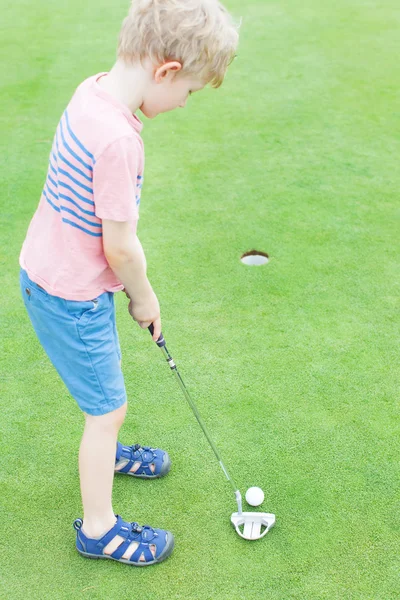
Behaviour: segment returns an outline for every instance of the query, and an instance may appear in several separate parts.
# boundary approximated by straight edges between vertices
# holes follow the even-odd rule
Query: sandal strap
[[[162,538],[159,537],[161,531],[155,530],[150,526],[146,525],[141,526],[136,522],[125,522],[120,515],[115,515],[117,520],[113,527],[100,540],[96,540],[95,547],[95,553],[101,555],[104,549],[109,543],[113,539],[118,535],[124,539],[110,556],[115,559],[119,560],[125,553],[132,542],[137,542],[138,546],[127,559],[128,561],[139,562],[141,556],[143,555],[147,563],[154,561],[154,556],[149,547],[152,544],[159,548],[161,542],[161,552],[163,548]],[[80,542],[85,546],[89,541],[80,530],[84,521],[80,518],[74,521],[73,526],[83,538]],[[156,538],[159,538],[158,542]]]
[[[127,464],[118,471],[122,473],[128,473],[135,462],[140,462],[141,465],[136,472],[138,474],[146,474],[150,476],[154,474],[150,468],[150,464],[158,462],[160,459],[154,448],[137,444],[130,446],[124,446],[119,442],[117,442],[116,462],[120,461],[123,458],[128,460]]]
[[[125,538],[125,542],[121,543],[115,551],[110,555],[116,559],[120,559],[129,547],[132,542],[137,542],[139,545],[128,559],[129,560],[138,560],[143,552],[147,563],[155,559],[149,548],[149,544],[159,535],[151,527],[146,525],[142,527],[135,522],[129,523],[122,521],[122,525],[120,531],[116,534]],[[135,555],[138,555],[138,558],[131,558]]]
[[[130,560],[134,562],[138,562],[139,561],[142,554],[143,553],[146,562],[150,562],[154,561],[154,557],[150,549],[148,544],[141,543],[131,556],[129,559]]]
[[[96,545],[99,549],[102,549],[107,546],[110,541],[118,534],[119,536],[119,531],[120,531],[124,523],[124,522],[121,516],[117,515],[116,514],[117,519],[116,523],[110,531],[106,533],[104,537],[100,539]]]

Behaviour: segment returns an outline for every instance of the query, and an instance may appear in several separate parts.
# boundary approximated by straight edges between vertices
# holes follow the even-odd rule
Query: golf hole
[[[241,258],[241,262],[247,265],[252,266],[260,266],[265,264],[269,262],[269,257],[266,253],[254,250],[252,250],[243,254]]]

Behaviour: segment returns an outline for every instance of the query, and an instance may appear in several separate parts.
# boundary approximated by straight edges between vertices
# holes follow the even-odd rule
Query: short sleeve
[[[139,173],[140,156],[141,148],[134,136],[126,136],[117,140],[108,146],[96,161],[93,170],[93,194],[95,206],[95,213],[98,218],[119,221],[130,221],[139,219],[139,212],[138,207],[140,199],[141,177]]]

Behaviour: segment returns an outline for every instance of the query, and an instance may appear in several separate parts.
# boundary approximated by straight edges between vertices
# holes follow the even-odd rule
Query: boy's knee
[[[124,420],[127,412],[127,407],[128,405],[126,400],[125,402],[122,406],[108,414],[113,416],[116,420],[120,420],[122,424]]]
[[[121,407],[103,415],[96,416],[85,413],[86,424],[100,426],[107,428],[110,427],[120,427],[123,423],[126,415],[127,409],[127,401]]]

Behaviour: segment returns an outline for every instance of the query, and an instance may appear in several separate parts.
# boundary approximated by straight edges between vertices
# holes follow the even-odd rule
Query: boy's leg
[[[112,492],[118,432],[125,418],[127,407],[127,402],[119,408],[109,413],[99,416],[93,416],[85,413],[85,426],[79,453],[79,466],[82,500],[84,511],[82,531],[89,537],[97,537],[106,532],[115,524],[116,520],[112,505]]]
[[[125,385],[120,365],[121,355],[116,331],[115,320],[114,293],[105,292],[95,299],[86,301],[71,301],[49,294],[29,278],[26,272],[20,269],[20,288],[31,322],[44,349],[72,395],[77,401],[86,419],[79,455],[79,466],[84,513],[83,532],[89,537],[101,537],[112,528],[116,520],[112,505],[112,491],[116,457],[118,432],[124,420],[127,408]],[[103,550],[103,554],[111,554],[125,539],[116,535]],[[122,558],[129,558],[140,543],[132,542]],[[156,545],[150,544],[150,551],[155,555]],[[146,561],[143,555],[139,560]]]
[[[99,416],[94,416],[84,413],[86,419],[84,432],[81,443],[79,455],[79,467],[82,499],[84,510],[84,515],[82,529],[83,533],[88,537],[94,538],[101,537],[113,527],[116,521],[115,515],[112,506],[112,492],[115,464],[117,438],[119,430],[124,420],[127,409],[127,402],[119,408],[109,413]],[[112,554],[125,540],[117,534],[103,550],[104,554]],[[128,559],[138,547],[139,542],[132,542],[129,546],[122,558]],[[152,543],[149,547],[154,557],[156,553],[156,546]],[[145,562],[143,555],[139,560]]]

